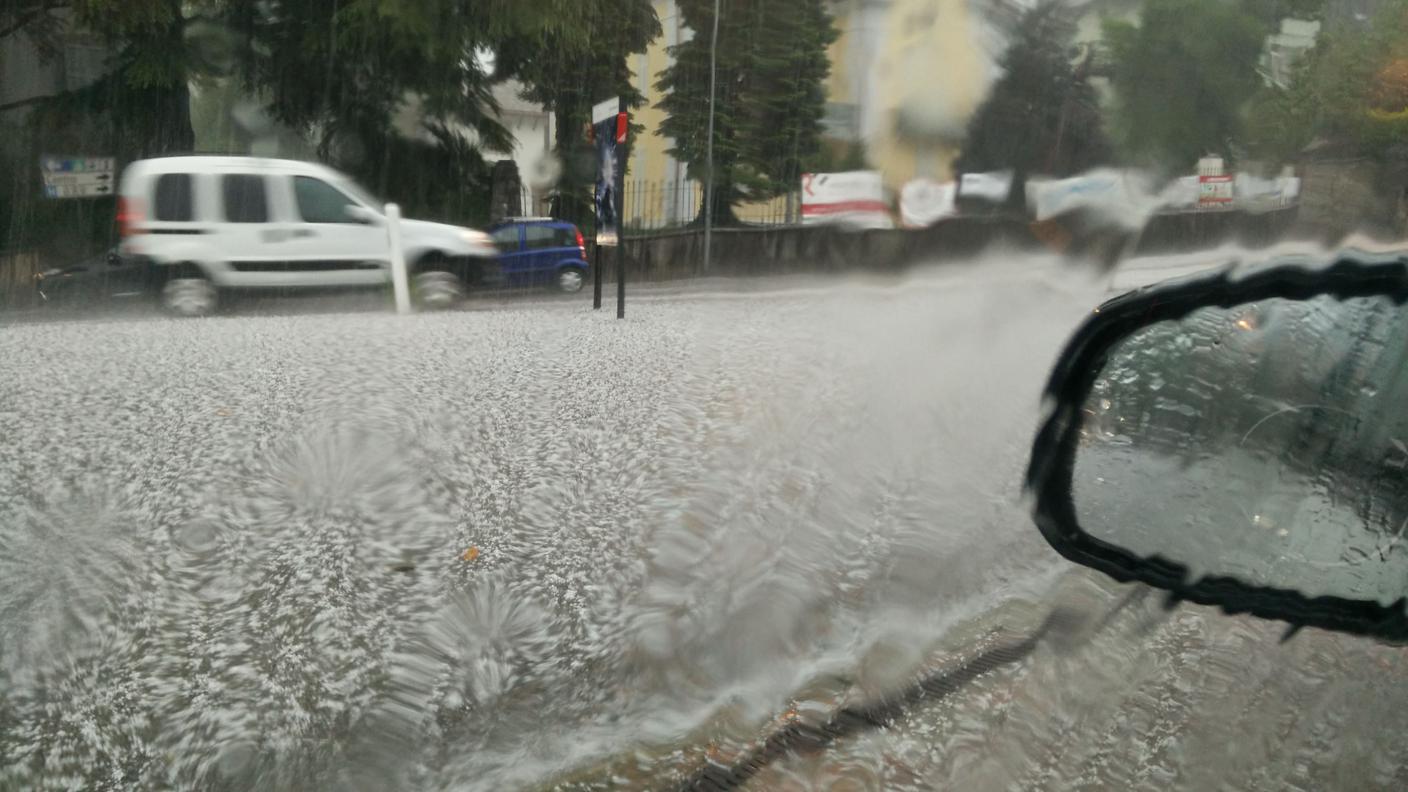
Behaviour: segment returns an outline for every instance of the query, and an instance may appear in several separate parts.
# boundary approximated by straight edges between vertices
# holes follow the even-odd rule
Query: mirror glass
[[[1209,575],[1231,577],[1253,585],[1292,589],[1311,597],[1327,595],[1390,604],[1408,592],[1408,311],[1385,298],[1338,299],[1324,296],[1304,301],[1274,299],[1228,308],[1202,308],[1179,320],[1155,323],[1135,331],[1111,350],[1086,402],[1072,488],[1077,518],[1088,535],[1146,557],[1161,556],[1189,567],[1190,583]]]

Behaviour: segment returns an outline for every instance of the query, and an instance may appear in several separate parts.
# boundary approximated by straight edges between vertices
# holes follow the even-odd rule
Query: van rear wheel
[[[207,316],[214,312],[218,304],[218,292],[214,284],[208,279],[194,272],[183,272],[169,279],[164,286],[161,293],[161,304],[166,311],[175,315],[185,317],[194,317]]]

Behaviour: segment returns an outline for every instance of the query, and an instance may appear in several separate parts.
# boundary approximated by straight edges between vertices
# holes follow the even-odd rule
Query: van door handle
[[[316,236],[315,230],[303,228],[304,229],[296,229],[291,232],[291,236],[295,238],[304,238]]]

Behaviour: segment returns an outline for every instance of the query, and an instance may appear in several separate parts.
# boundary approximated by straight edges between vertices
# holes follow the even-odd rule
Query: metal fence
[[[626,233],[666,230],[700,224],[698,220],[705,196],[704,184],[694,181],[671,181],[629,180],[624,184],[623,201],[623,225]],[[774,227],[800,224],[800,191],[763,201],[738,203],[734,207],[734,215],[746,225],[760,227]]]

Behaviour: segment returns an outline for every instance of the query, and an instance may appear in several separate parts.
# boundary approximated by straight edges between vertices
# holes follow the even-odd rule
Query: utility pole
[[[711,267],[711,250],[714,166],[713,154],[714,140],[716,86],[716,62],[720,7],[720,0],[714,0],[710,55],[710,82],[706,150],[706,178],[704,228],[704,252],[703,271],[708,272]]]

